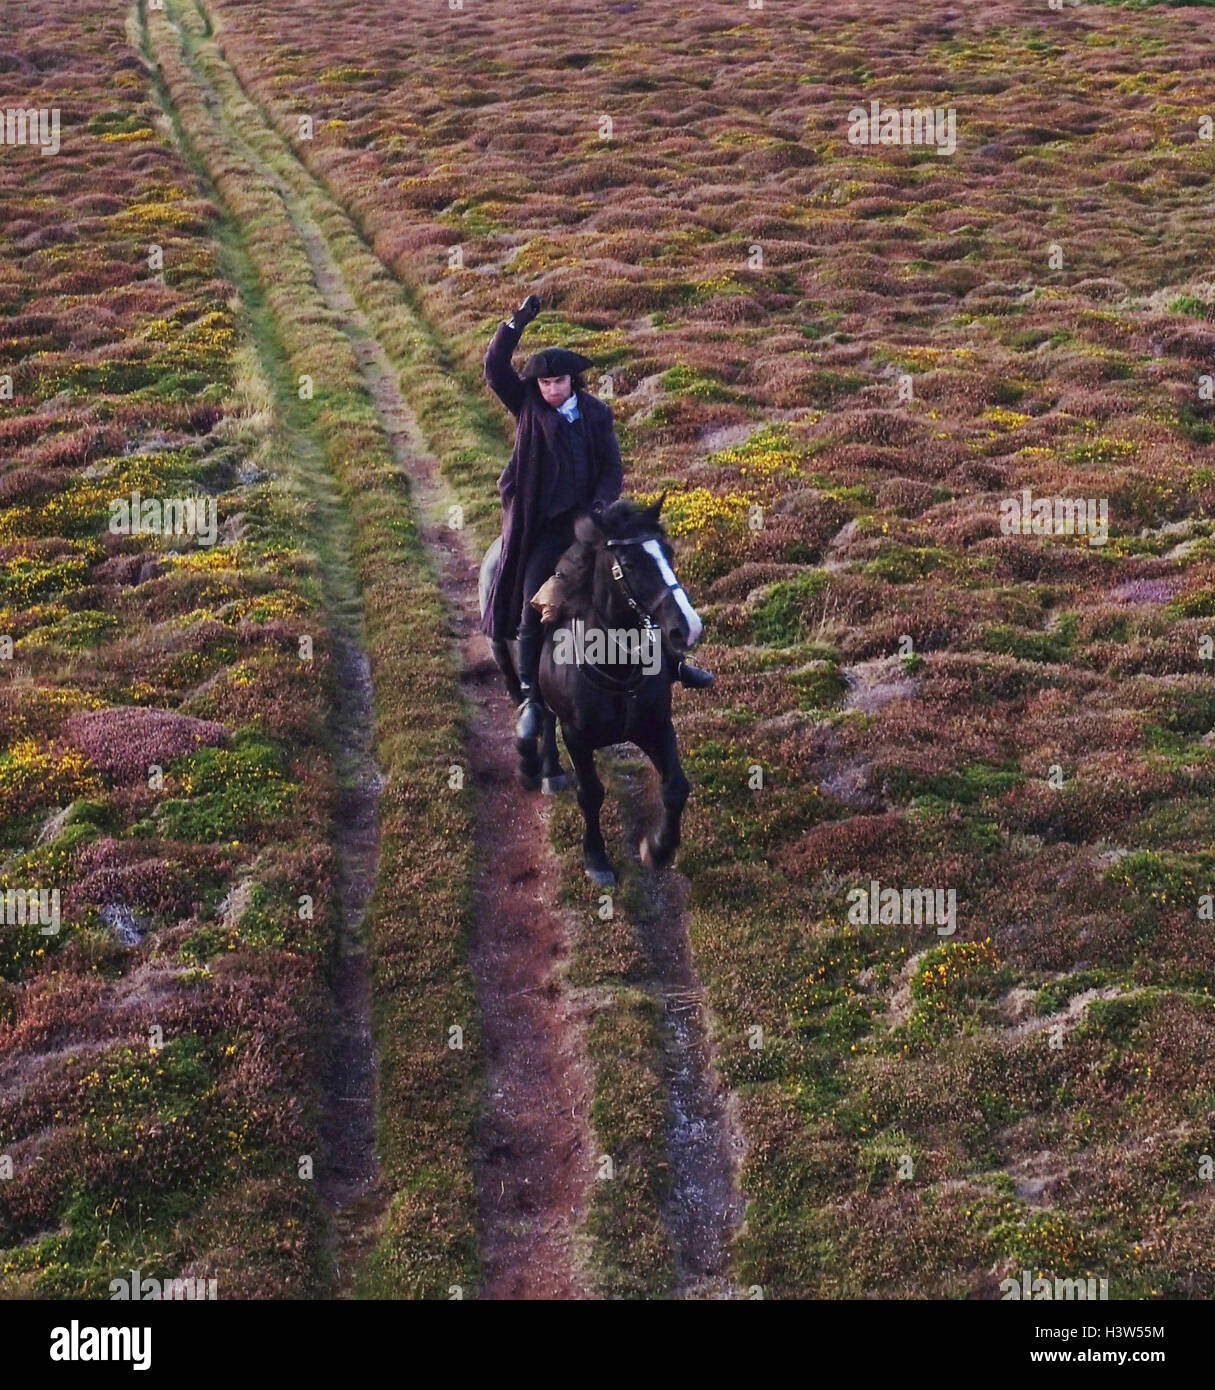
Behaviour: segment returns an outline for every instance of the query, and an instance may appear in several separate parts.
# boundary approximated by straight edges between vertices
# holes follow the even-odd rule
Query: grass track
[[[822,1295],[989,1292],[1002,1261],[1050,1260],[1071,1272],[1077,1260],[1106,1265],[1136,1294],[1202,1285],[1210,1270],[1186,1259],[1210,1208],[1195,1196],[1188,1124],[1202,1123],[1205,1079],[1188,1061],[1207,1025],[1190,990],[1203,941],[1179,922],[1142,958],[1115,938],[1148,941],[1161,922],[1131,922],[1104,882],[1081,867],[1108,828],[1117,846],[1137,843],[1137,817],[1107,805],[1095,759],[1113,751],[1108,721],[1164,702],[1174,678],[1197,669],[1168,613],[1138,611],[1130,622],[1101,608],[1116,580],[1132,581],[1140,562],[1171,558],[1172,538],[1137,539],[1138,526],[1172,521],[1179,512],[1196,528],[1187,586],[1209,562],[1209,470],[1170,433],[1140,364],[1190,357],[1205,338],[1173,318],[1182,310],[1200,318],[1204,302],[1180,288],[1201,271],[1205,241],[1196,217],[1204,198],[1202,147],[1173,144],[1167,127],[1194,107],[1195,89],[1163,68],[1165,40],[1177,27],[1150,34],[1148,20],[1094,10],[1079,17],[1092,49],[1077,49],[1076,30],[1043,43],[1044,19],[976,11],[940,42],[902,34],[908,66],[869,53],[872,15],[827,28],[807,45],[845,105],[856,82],[881,65],[885,78],[930,76],[925,65],[965,80],[957,84],[985,135],[1035,117],[1053,132],[1058,117],[1066,140],[1011,152],[998,141],[979,160],[991,157],[1025,177],[1024,208],[1055,208],[1051,232],[1068,228],[1070,275],[1039,285],[1030,313],[1022,289],[1039,281],[1037,226],[1009,237],[1013,208],[996,194],[1002,180],[964,156],[949,167],[858,159],[829,140],[813,142],[832,112],[822,93],[799,103],[820,164],[789,179],[783,220],[756,228],[784,247],[821,300],[805,326],[781,294],[798,282],[745,276],[760,309],[816,343],[804,375],[740,378],[750,399],[780,406],[815,397],[821,385],[858,393],[856,415],[830,410],[805,454],[833,480],[864,485],[853,496],[858,521],[883,532],[845,547],[847,515],[824,515],[787,551],[767,542],[746,556],[781,562],[736,579],[727,574],[729,555],[710,577],[722,577],[716,631],[740,646],[721,663],[740,699],[732,711],[712,710],[694,747],[696,782],[708,814],[692,812],[687,859],[695,887],[697,961],[725,1021],[723,1051],[756,1140],[749,1188],[756,1200],[744,1245],[745,1283]],[[383,82],[358,133],[299,148],[325,180],[384,237],[395,208],[418,209],[408,222],[456,220],[459,206],[426,217],[482,179],[510,178],[510,142],[538,112],[527,101],[514,102],[510,63],[487,65],[485,86],[505,103],[480,122],[436,110],[463,95],[444,71],[421,111],[442,124],[424,157],[444,164],[446,183],[415,163],[397,173],[410,144],[392,143],[392,121],[404,113]],[[921,939],[839,931],[832,870],[882,864],[881,878],[945,864],[972,892],[965,895],[977,942],[961,942],[936,971],[950,975],[990,931],[1020,988],[1008,991],[1009,975],[985,976],[981,954],[951,987],[958,997],[929,1002],[959,1031],[921,1038],[932,1017],[919,1000],[908,1025],[903,995],[926,987],[899,958],[922,959]],[[1016,557],[981,553],[992,548],[960,530],[966,510],[987,509],[1012,470],[1039,490],[1088,488],[1110,496],[1118,517],[1115,546],[1096,563],[1061,547],[1016,547]],[[263,20],[216,3],[221,38],[287,138],[300,97],[326,102],[324,67],[340,55],[357,61],[368,29],[343,15],[283,65],[250,38]],[[1095,1010],[1061,1057],[1041,1050],[1028,1027],[1002,1016],[1047,981],[1052,987],[1036,1012],[1048,1017],[1056,972],[1097,958],[1129,995],[1118,1010]],[[835,722],[820,748],[793,746],[837,700],[840,671],[850,680],[906,626],[926,648],[919,693]],[[1126,782],[1145,810],[1164,793],[1183,801],[1196,826],[1205,822],[1196,800],[1210,785],[1192,737],[1210,725],[1198,713],[1184,717],[1186,738],[1150,730]],[[888,399],[875,375],[882,362],[950,365],[949,338],[955,327],[974,340],[959,349],[949,388],[934,395],[922,442],[879,408]],[[578,347],[610,294],[621,313],[667,305],[665,275],[656,270],[644,284],[607,283],[594,271],[555,276],[578,322]],[[632,342],[632,381],[672,360],[707,365],[737,348],[733,371],[755,356],[756,338],[712,329],[713,347],[697,341],[698,326],[664,341]],[[418,257],[427,302],[465,328],[498,286],[472,274],[443,276],[439,258]],[[1037,745],[1068,748],[1084,767],[1057,813],[1037,806]],[[627,236],[534,240],[510,284],[572,251],[635,258]],[[891,471],[943,485],[926,499],[939,548],[885,499]],[[903,265],[906,286],[884,278],[877,258],[890,253],[882,218],[899,212],[899,225],[928,257]],[[707,233],[723,233],[745,212],[770,211],[754,175],[739,159],[739,208],[723,216],[689,214]],[[784,40],[784,26],[749,25],[748,42],[731,40],[720,55],[723,70],[753,46],[762,67]],[[1079,716],[1099,709],[1079,744],[1052,718],[1038,685],[1064,686],[1057,698]],[[1069,853],[1085,887],[1061,900],[1031,881]],[[739,773],[757,754],[785,806],[739,791]],[[523,237],[546,221],[528,196],[521,205],[486,209]],[[752,620],[749,590],[825,553],[823,571],[770,585],[761,612]],[[1030,633],[1060,608],[1079,605],[1085,625],[1073,660],[1067,625]],[[947,557],[959,580],[942,602],[918,582]],[[1099,172],[1106,191],[1078,219],[1066,194]],[[746,99],[748,109],[788,117],[790,88]],[[1115,276],[1126,306],[1092,305],[1093,277]],[[694,159],[720,161],[713,147],[686,152],[689,163],[654,158],[640,173],[666,175],[674,162],[682,175]],[[928,779],[914,755],[915,744],[938,745],[940,768],[961,772]],[[694,435],[702,421],[689,409],[654,424],[676,425],[699,464]],[[905,335],[889,318],[943,335],[901,357]],[[666,132],[657,121],[620,153],[635,163]],[[529,76],[561,66],[561,43],[531,54]],[[1043,920],[1065,905],[1049,934],[1027,941],[1018,916]],[[597,88],[618,84],[620,66],[652,63],[655,48],[630,52]],[[1154,1055],[1150,1087],[1132,1079],[1135,1047]],[[1178,468],[1137,464],[1141,453],[1183,450]],[[757,1019],[768,1037],[762,1054],[747,1052],[743,1036]],[[1040,1182],[1052,1184],[1057,1215],[1033,1210]],[[706,237],[705,254],[727,263],[730,237]],[[1132,862],[1140,880],[1173,872],[1171,863]],[[1026,827],[1070,843],[1039,854]],[[1143,332],[1148,290],[1168,308]],[[916,1182],[894,1177],[894,1159],[915,1157]],[[1097,1143],[1101,1155],[1073,1168],[1065,1155]],[[542,188],[540,174],[561,178],[560,157],[528,171]],[[851,785],[878,763],[872,789],[863,800]],[[1174,91],[1178,105],[1145,103],[1147,89]],[[1134,682],[1104,682],[1095,676],[1111,662]],[[846,376],[811,368],[835,361],[861,364]],[[1144,980],[1164,979],[1169,992],[1139,998]],[[839,670],[777,670],[812,658]],[[975,74],[1005,101],[978,101]],[[740,105],[718,91],[714,120]],[[907,293],[940,306],[908,313]],[[672,90],[689,69],[672,53]],[[1088,110],[1096,103],[1107,119],[1092,133]],[[1036,1164],[1047,1152],[1057,1165],[1039,1179]],[[794,652],[807,630],[826,641]],[[935,260],[955,246],[966,265]],[[617,977],[643,980],[626,958]],[[1162,1074],[1176,1081],[1167,1099],[1159,1095]],[[926,180],[938,199],[912,197]],[[395,153],[377,169],[376,145]],[[627,189],[607,193],[619,213]],[[394,13],[427,21],[407,4]],[[508,21],[490,39],[513,38]],[[947,209],[965,205],[965,227]],[[1125,162],[1132,148],[1145,152],[1133,167]]]
[[[595,1122],[615,1163],[616,1180],[595,1185],[591,1203],[592,1265],[605,1294],[656,1296],[695,1279],[679,1265],[662,1212],[671,1212],[668,1140],[689,1124],[669,1087],[671,1077],[703,1073],[702,1045],[689,1045],[682,1026],[674,1026],[664,982],[651,959],[628,981],[602,963],[602,950],[590,933],[577,936],[574,971],[599,1001],[588,1042],[596,1070]],[[389,357],[439,463],[443,479],[459,499],[480,551],[499,527],[493,483],[505,443],[500,423],[486,416],[482,382],[468,382],[435,331],[419,315],[411,295],[376,256],[347,212],[272,125],[266,110],[255,103],[222,56],[222,36],[199,0],[175,8],[189,61],[252,148],[298,220],[308,218],[311,236],[320,234],[375,339]],[[618,927],[638,962],[653,954],[644,946],[646,916],[654,916],[643,874],[636,864],[628,866]],[[715,1279],[728,1278],[721,1232],[700,1238],[718,1251],[710,1265]],[[566,900],[587,902],[587,889],[575,867]],[[564,827],[558,842],[567,864],[577,865],[578,853]],[[695,1191],[703,1177],[676,1174],[676,1184]],[[723,1220],[728,1201],[711,1205],[714,1219]],[[626,778],[617,778],[617,787],[634,794]],[[721,1110],[705,1100],[718,1120]]]
[[[321,236],[374,340],[387,354],[429,443],[434,445],[444,481],[464,507],[466,523],[480,548],[496,531],[498,518],[493,486],[505,442],[500,422],[490,421],[480,399],[484,386],[464,380],[438,334],[419,317],[408,293],[370,249],[348,214],[273,128],[263,108],[256,106],[222,57],[222,31],[213,44],[214,27],[203,5],[175,6],[184,47],[193,66],[277,186],[297,223],[306,218],[309,237]],[[596,1124],[616,1162],[617,1180],[594,1187],[590,1219],[592,1263],[602,1290],[618,1296],[659,1295],[675,1286],[677,1277],[662,1212],[669,1199],[664,1141],[678,1122],[663,1080],[663,1056],[676,1034],[664,1023],[660,984],[650,975],[642,992],[596,962],[601,950],[588,934],[576,939],[574,973],[595,992],[597,1016],[588,1041],[597,1070]],[[640,917],[626,910],[617,918],[635,953],[642,928]],[[558,846],[569,865],[579,858],[563,826],[558,832]],[[566,898],[586,902],[587,891],[576,870]]]
[[[476,1092],[477,1026],[463,950],[469,919],[472,799],[435,796],[442,775],[462,744],[464,711],[460,700],[436,576],[411,509],[408,484],[395,463],[366,392],[352,344],[335,324],[314,282],[312,268],[279,199],[267,190],[250,163],[240,158],[200,91],[176,41],[173,16],[140,10],[140,20],[189,149],[210,176],[240,234],[295,376],[312,375],[316,393],[300,407],[309,428],[316,431],[355,528],[354,559],[368,614],[367,636],[376,700],[376,757],[388,780],[381,804],[383,838],[380,877],[369,915],[380,1092],[379,1142],[383,1176],[392,1196],[378,1243],[369,1256],[360,1292],[379,1297],[446,1297],[452,1284],[474,1291],[477,1279],[470,1139]],[[467,1044],[461,1053],[444,1047],[451,1020],[463,1020]]]

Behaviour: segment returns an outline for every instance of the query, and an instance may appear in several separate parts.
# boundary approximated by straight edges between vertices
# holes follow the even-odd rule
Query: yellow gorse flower
[[[728,525],[744,525],[747,512],[754,500],[749,494],[734,492],[726,494],[717,494],[705,488],[698,488],[686,492],[668,493],[661,517],[669,535],[673,538],[702,531],[718,521]],[[645,506],[658,499],[659,492],[637,494],[635,498]]]

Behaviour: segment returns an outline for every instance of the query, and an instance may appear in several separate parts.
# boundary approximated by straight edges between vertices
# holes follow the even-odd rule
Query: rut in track
[[[652,972],[652,983],[662,1004],[665,1041],[664,1073],[669,1099],[667,1149],[672,1187],[662,1214],[674,1251],[678,1298],[726,1299],[742,1297],[730,1276],[732,1238],[742,1218],[744,1204],[736,1180],[744,1146],[735,1098],[716,1075],[705,1009],[705,995],[691,958],[687,926],[688,881],[673,868],[658,873],[640,868],[643,900],[638,931]],[[629,755],[615,760],[612,775],[623,795],[626,842],[635,847],[660,813],[658,789],[650,765],[625,744]]]
[[[376,1061],[372,1034],[370,968],[363,925],[379,867],[380,831],[377,803],[384,781],[371,751],[372,691],[370,665],[365,651],[339,621],[330,630],[334,647],[335,739],[340,790],[335,832],[340,910],[338,950],[332,976],[333,1026],[330,1032],[324,1087],[326,1101],[320,1130],[326,1157],[318,1176],[320,1194],[334,1216],[333,1273],[337,1295],[350,1294],[359,1266],[373,1243],[386,1204],[375,1147]]]
[[[477,920],[469,959],[482,1019],[488,1097],[478,1129],[476,1162],[484,1270],[480,1297],[566,1299],[590,1296],[578,1235],[593,1171],[588,1114],[594,1081],[583,1050],[584,1010],[562,983],[569,946],[565,919],[553,907],[558,866],[549,846],[548,817],[539,793],[524,793],[514,781],[513,715],[479,627],[476,596],[479,559],[470,536],[441,524],[451,498],[404,397],[385,349],[351,294],[328,242],[291,187],[227,121],[219,95],[195,66],[193,71],[212,113],[249,164],[278,193],[311,264],[317,287],[347,335],[396,460],[411,480],[411,497],[425,543],[434,560],[462,663],[461,681],[470,706],[467,754],[478,797]],[[360,1182],[354,1163],[348,1181]]]
[[[590,1291],[581,1267],[578,1233],[593,1172],[589,1112],[594,1080],[581,1044],[586,1018],[562,978],[570,950],[565,919],[555,908],[558,867],[550,847],[548,819],[542,798],[518,787],[511,712],[480,626],[476,601],[479,561],[465,535],[440,523],[451,501],[434,460],[424,450],[386,354],[343,286],[332,286],[314,256],[323,293],[347,324],[354,350],[396,456],[413,481],[413,497],[425,543],[438,562],[441,588],[461,655],[461,683],[470,704],[467,755],[478,793],[477,830],[480,864],[476,888],[476,926],[469,962],[477,991],[486,1057],[487,1105],[478,1127],[476,1160],[484,1269],[481,1297],[511,1299],[564,1299],[588,1297]],[[308,244],[310,258],[324,249]]]

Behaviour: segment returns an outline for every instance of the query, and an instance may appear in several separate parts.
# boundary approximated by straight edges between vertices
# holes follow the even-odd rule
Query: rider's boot
[[[677,671],[677,677],[681,683],[688,687],[701,688],[707,688],[713,686],[716,676],[710,671],[695,665],[685,660],[680,660]]]
[[[517,709],[516,736],[520,739],[538,738],[542,727],[542,706],[538,689],[538,670],[543,634],[521,631],[518,640],[518,670],[522,699]]]
[[[715,683],[715,674],[682,659],[677,661],[668,654],[667,661],[673,679],[691,688],[709,688]]]

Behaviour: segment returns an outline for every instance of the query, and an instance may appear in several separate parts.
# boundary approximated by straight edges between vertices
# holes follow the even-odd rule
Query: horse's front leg
[[[691,789],[680,762],[674,726],[669,718],[659,727],[635,736],[635,741],[653,763],[660,777],[663,815],[657,835],[646,835],[640,843],[639,853],[642,863],[652,868],[664,868],[670,863],[680,842],[682,814]]]
[[[541,761],[542,791],[547,794],[554,794],[565,790],[570,784],[570,778],[561,765],[559,752],[556,740],[556,720],[554,715],[546,709],[544,717],[541,747]]]
[[[579,734],[563,721],[562,732],[571,757],[577,779],[577,794],[585,825],[583,841],[584,866],[587,876],[601,886],[614,886],[617,881],[614,869],[607,856],[600,825],[600,812],[605,793],[603,785],[596,771],[593,748],[589,739]]]

